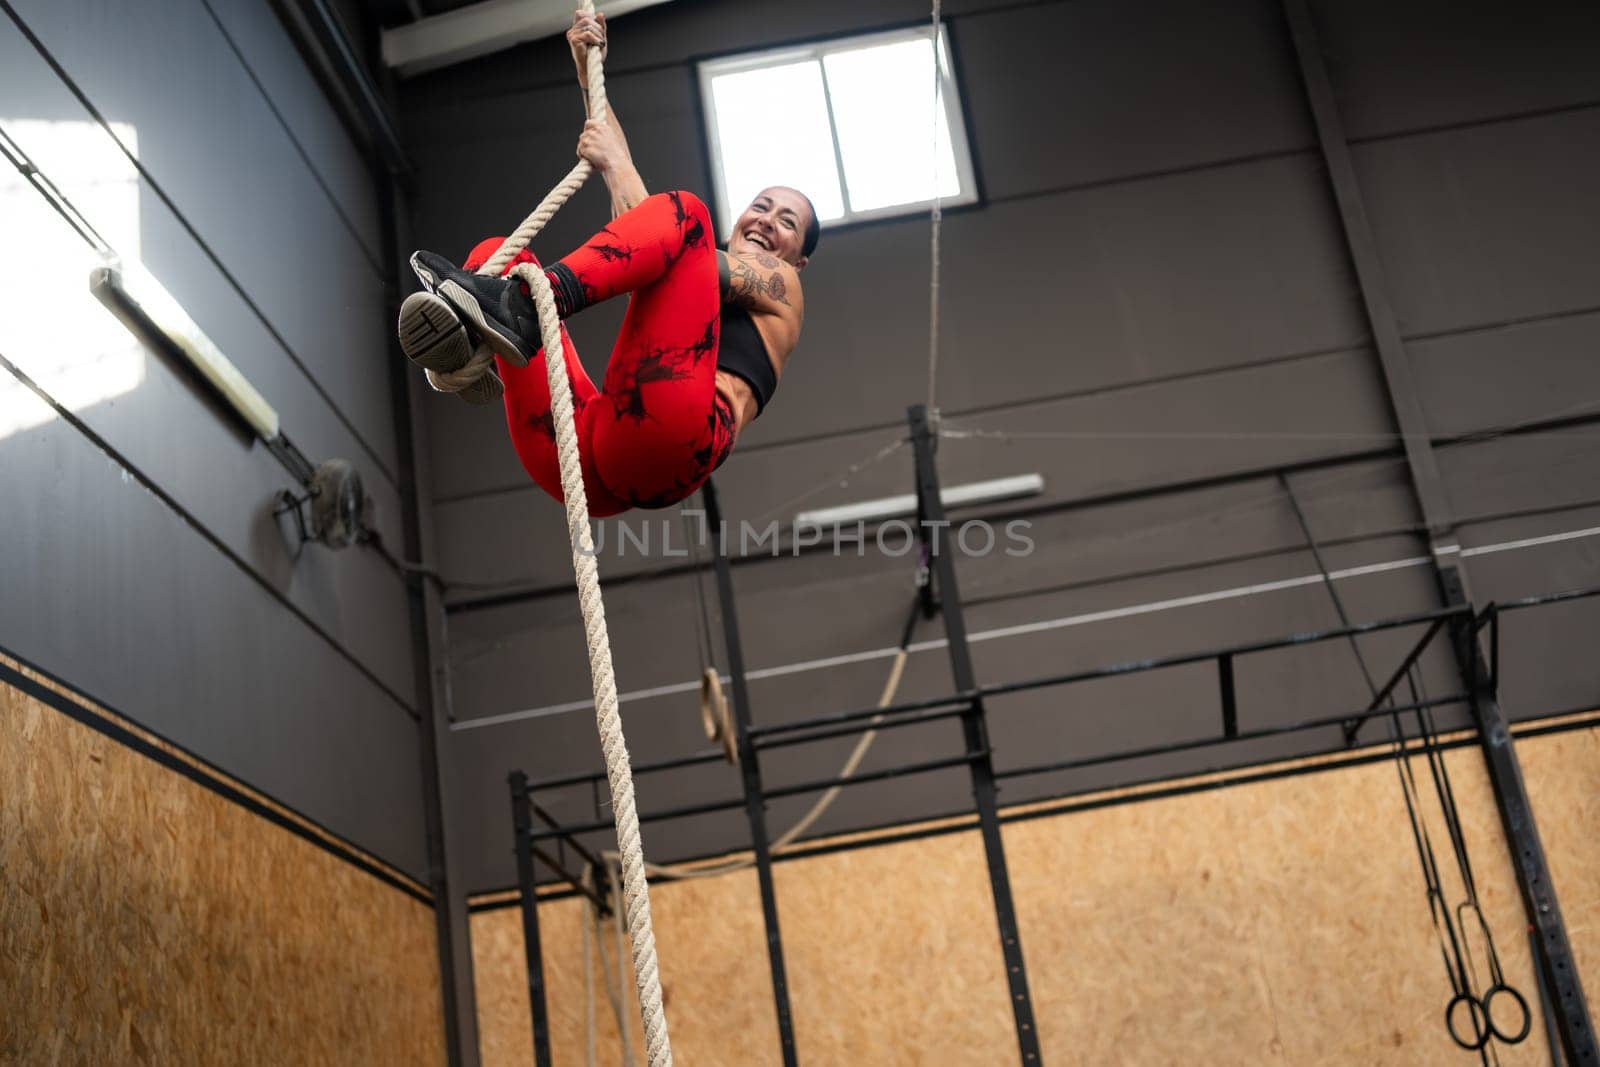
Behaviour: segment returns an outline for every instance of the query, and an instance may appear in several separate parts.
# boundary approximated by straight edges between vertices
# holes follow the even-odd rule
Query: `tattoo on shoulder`
[[[746,308],[753,308],[761,303],[763,299],[789,306],[787,284],[781,272],[774,270],[770,277],[764,277],[743,257],[729,256],[728,261],[730,272],[730,295],[735,302]],[[755,257],[759,265],[773,268],[780,264],[771,257]],[[764,258],[770,263],[761,263]]]
[[[779,261],[774,257],[766,253],[754,253],[753,257],[760,266],[769,269],[773,269],[778,267]]]

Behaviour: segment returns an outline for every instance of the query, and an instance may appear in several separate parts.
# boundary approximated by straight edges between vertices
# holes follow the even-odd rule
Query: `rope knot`
[[[476,384],[493,365],[494,356],[485,346],[479,345],[467,362],[455,370],[441,372],[428,369],[426,373],[429,383],[436,391],[453,394],[461,392]]]

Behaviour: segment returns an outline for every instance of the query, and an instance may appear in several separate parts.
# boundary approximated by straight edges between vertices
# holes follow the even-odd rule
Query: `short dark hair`
[[[795,190],[806,202],[811,215],[805,230],[801,253],[803,258],[809,258],[814,252],[820,240],[820,224],[814,203],[802,192]]]

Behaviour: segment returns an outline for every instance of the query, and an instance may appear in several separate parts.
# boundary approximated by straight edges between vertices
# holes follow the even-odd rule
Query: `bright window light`
[[[91,269],[102,262],[101,255],[73,230],[9,159],[0,157],[0,234],[4,235],[6,255],[0,258],[0,288],[9,311],[0,317],[0,351],[67,409],[78,412],[135,390],[145,378],[145,349],[90,294],[86,283]],[[131,261],[140,253],[140,192],[138,172],[99,123],[0,118],[0,129],[82,214],[102,237]],[[54,419],[54,411],[11,375],[0,372],[0,440]],[[116,139],[136,152],[136,132],[130,125],[112,124]]]
[[[809,195],[824,226],[926,211],[936,196],[946,205],[976,201],[975,181],[944,32],[939,32],[938,92],[935,96],[934,37],[925,27],[827,42],[815,46],[723,58],[700,64],[719,221],[723,234],[761,188],[786,184]]]
[[[871,107],[835,106],[834,118],[852,209],[867,211],[910,202],[921,203],[933,200],[936,174],[940,198],[955,198],[961,194],[961,182],[950,140],[948,114],[934,112],[932,49],[927,39],[867,47],[826,55],[822,62],[832,94],[841,101],[873,101]],[[938,156],[934,157],[934,125],[937,118]]]
[[[817,62],[807,61],[741,71],[720,77],[711,84],[716,129],[734,133],[723,141],[722,173],[730,204],[747,205],[763,188],[779,183],[803,190],[812,199],[821,218],[838,219],[844,211],[821,72]],[[793,110],[781,121],[774,120],[773,101],[788,101]],[[724,222],[730,227],[734,216],[729,214]]]

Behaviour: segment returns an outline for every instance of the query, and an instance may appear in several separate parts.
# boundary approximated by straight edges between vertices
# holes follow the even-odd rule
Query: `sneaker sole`
[[[437,372],[449,372],[464,366],[472,356],[473,344],[449,304],[431,293],[417,293],[409,295],[402,305],[398,325],[398,335],[402,350],[409,360],[420,367]],[[493,369],[488,369],[476,383],[454,394],[472,405],[491,404],[503,394],[503,384]]]
[[[439,297],[448,303],[467,330],[475,333],[493,352],[517,366],[525,366],[534,354],[525,348],[520,339],[506,333],[484,315],[475,297],[456,282],[446,279],[438,283],[436,291]]]
[[[401,347],[408,359],[419,366],[438,372],[454,371],[468,362],[472,351],[471,342],[451,306],[432,293],[423,292],[409,295],[402,304],[398,324],[398,335]]]

